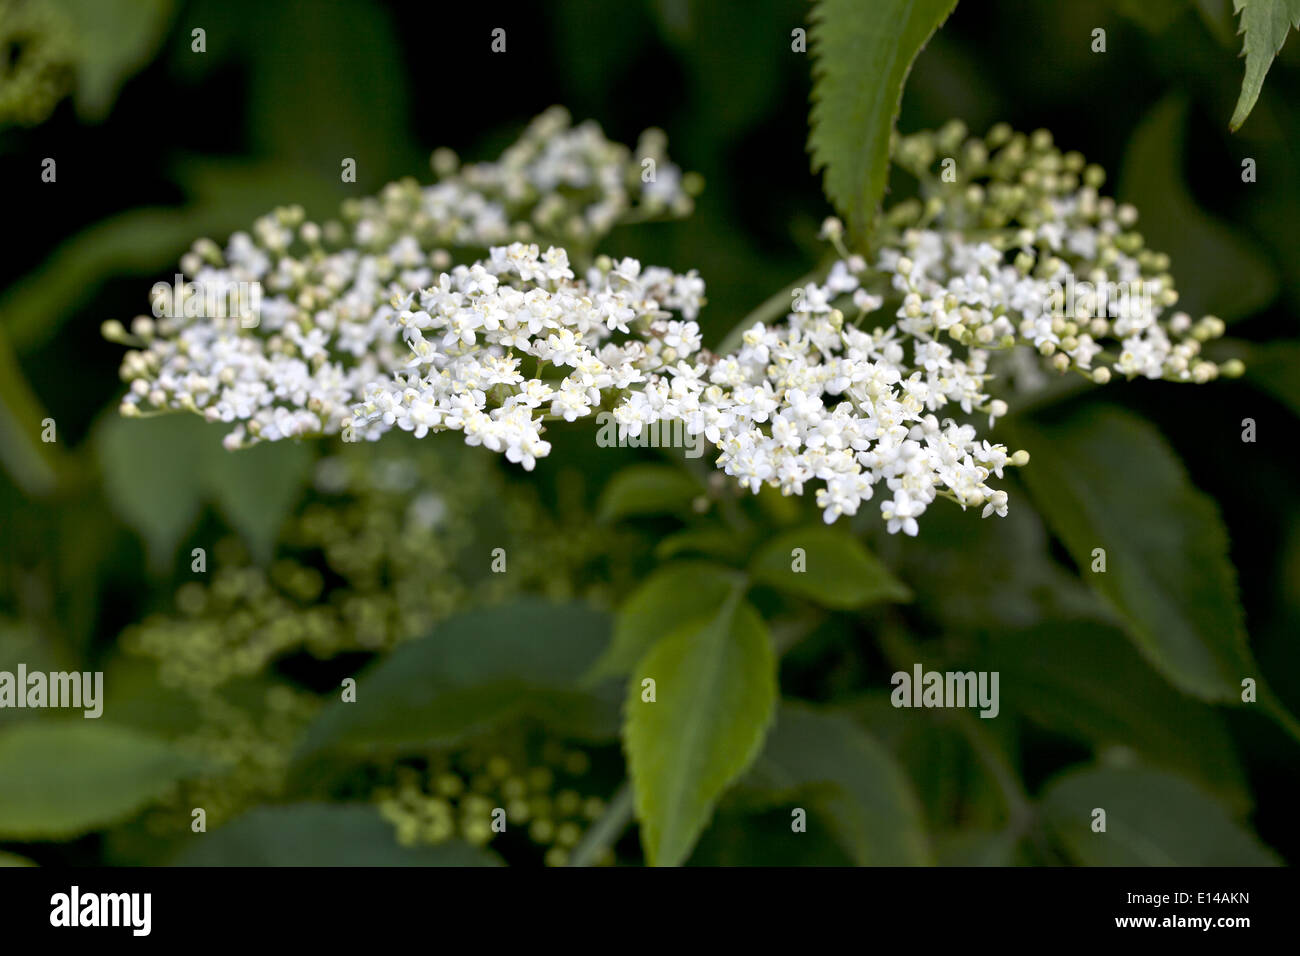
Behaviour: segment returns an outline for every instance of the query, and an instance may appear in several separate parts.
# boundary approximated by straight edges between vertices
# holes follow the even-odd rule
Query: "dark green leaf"
[[[941,502],[927,511],[925,547],[916,547],[903,535],[879,535],[875,547],[881,559],[916,590],[915,605],[944,628],[975,632],[1006,628],[1021,629],[1049,617],[1103,614],[1101,602],[1077,579],[1051,558],[1051,538],[1041,518],[1023,495],[1005,517],[982,519],[977,513]]]
[[[1167,773],[1139,768],[1099,768],[1070,771],[1049,785],[1043,797],[1043,813],[1050,827],[1078,864],[1098,866],[1248,866],[1277,865],[1279,859],[1221,806],[1187,780]],[[1105,810],[1105,833],[1092,830],[1095,809]]]
[[[194,525],[200,510],[202,476],[200,469],[202,423],[192,416],[176,414],[134,422],[111,413],[100,426],[95,446],[103,476],[105,492],[119,517],[139,534],[147,546],[151,562],[157,567],[165,566],[185,533]]]
[[[911,592],[847,530],[819,525],[812,525],[783,533],[765,545],[750,567],[751,577],[756,581],[835,609],[851,609],[883,601],[901,602],[911,600]],[[797,558],[803,570],[795,570]]]
[[[960,822],[961,826],[991,829],[1003,824],[1007,818],[1006,797],[989,768],[989,754],[981,757],[960,725],[964,715],[947,710],[918,710],[894,707],[889,691],[872,691],[845,705],[844,710],[891,754],[917,796],[930,829],[935,832]],[[972,719],[979,730],[985,730],[992,758],[1012,767],[1013,743],[1000,737],[998,732],[1012,730],[1008,721]],[[939,661],[923,661],[925,669],[960,669],[959,664],[947,665]]]
[[[1150,663],[1179,688],[1204,700],[1239,702],[1243,677],[1259,677],[1246,645],[1234,571],[1229,559],[1227,537],[1214,502],[1192,485],[1180,463],[1153,426],[1126,412],[1106,407],[1089,409],[1047,427],[1021,422],[1014,424],[1014,445],[1028,449],[1033,457],[1022,473],[1042,514],[1066,546],[1085,579],[1121,614],[1127,633]],[[1093,572],[1095,548],[1105,550],[1105,572]]]
[[[907,777],[884,748],[845,716],[824,714],[802,705],[786,703],[782,705],[766,746],[741,786],[745,791],[769,791],[777,801],[787,802],[809,785],[827,784],[834,788],[817,802],[833,819],[838,844],[859,865],[909,865],[929,863],[930,859],[920,808]]]
[[[203,461],[204,487],[229,525],[242,536],[256,559],[264,563],[270,560],[283,523],[295,506],[309,477],[314,456],[313,447],[294,441],[277,441],[230,453],[214,443],[207,444]]]
[[[694,479],[677,468],[665,465],[643,464],[630,466],[620,471],[606,486],[601,496],[597,511],[600,521],[613,521],[624,517],[652,514],[670,514],[684,512],[703,490]]]
[[[576,681],[589,669],[609,638],[609,617],[581,605],[556,605],[531,598],[506,605],[467,612],[438,625],[429,636],[402,645],[358,679],[355,702],[335,701],[309,728],[297,753],[300,762],[329,755],[392,756],[449,745],[523,715],[533,717],[564,733],[591,739],[611,738],[617,731],[617,697],[578,690]]]
[[[127,818],[168,794],[178,781],[202,771],[204,763],[157,738],[92,719],[69,721],[44,720],[25,722],[0,730],[0,837],[27,839],[60,839],[75,836]]]
[[[984,668],[1000,672],[1001,704],[1005,712],[1022,714],[1045,728],[1098,745],[1125,747],[1141,755],[1147,764],[1186,775],[1240,813],[1249,809],[1251,802],[1243,771],[1234,753],[1234,745],[1218,714],[1210,707],[1178,692],[1153,671],[1117,629],[1099,623],[1055,621],[1024,631],[995,635]]]
[[[242,535],[258,561],[269,560],[281,525],[295,505],[305,483],[314,453],[310,446],[286,440],[232,452],[222,447],[223,426],[206,424],[195,416],[180,413],[139,420],[124,419],[111,412],[98,429],[95,442],[108,499],[122,519],[144,538],[155,566],[166,566],[181,539],[193,525],[205,500],[215,503],[229,524]]]

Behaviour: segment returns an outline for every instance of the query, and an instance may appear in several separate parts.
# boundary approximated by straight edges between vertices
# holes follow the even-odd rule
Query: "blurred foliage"
[[[5,0],[0,5],[0,41],[6,51],[0,107],[0,127],[9,123],[32,125],[44,122],[62,97],[72,94],[79,118],[87,122],[104,121],[124,81],[152,60],[167,30],[174,10],[173,0]]]
[[[196,236],[222,237],[274,206],[297,202],[316,214],[424,167],[439,144],[491,157],[531,115],[558,101],[625,142],[647,125],[668,130],[677,160],[707,180],[693,219],[617,231],[605,251],[702,272],[710,300],[700,320],[711,343],[816,262],[816,227],[830,210],[806,152],[812,54],[793,49],[792,30],[810,27],[805,0],[633,0],[612,11],[590,0],[462,10],[409,2],[0,0],[0,156],[16,241],[0,269],[0,668],[104,670],[105,718],[73,722],[30,710],[0,709],[0,865],[84,863],[484,865],[507,863],[879,864],[1268,864],[1300,857],[1294,713],[1300,709],[1300,515],[1289,452],[1300,438],[1296,312],[1300,298],[1300,185],[1290,173],[1300,126],[1300,52],[1247,22],[1244,90],[1231,0],[959,3],[928,45],[920,45],[951,4],[935,3],[887,77],[866,126],[850,77],[830,68],[814,143],[833,198],[865,222],[883,190],[900,197],[912,187],[879,161],[901,88],[901,131],[948,121],[1051,128],[1059,143],[1118,173],[1118,194],[1139,207],[1148,244],[1170,253],[1186,307],[1229,320],[1247,377],[1191,392],[1143,382],[1112,386],[1104,406],[1088,391],[1050,391],[994,434],[1033,453],[1004,521],[936,507],[918,540],[885,536],[872,515],[824,529],[809,502],[731,491],[698,465],[596,446],[578,424],[554,430],[555,452],[529,477],[450,438],[359,447],[284,444],[231,455],[194,419],[118,420],[117,351],[96,335],[102,319],[132,316]],[[889,674],[924,667],[1000,672],[1000,717],[892,707]],[[868,56],[872,36],[833,32],[822,39]],[[638,708],[647,660],[659,678],[656,709]],[[489,54],[489,30],[504,25],[510,53]],[[1259,704],[1240,703],[1241,676],[1259,680]],[[41,159],[58,157],[58,184],[38,183]],[[336,181],[343,156],[357,158],[358,184]],[[801,546],[810,574],[780,573]],[[1088,830],[1096,806],[1108,807],[1108,833]],[[1096,547],[1107,548],[1107,574],[1089,572]],[[1295,4],[1245,3],[1248,18]],[[46,417],[57,422],[57,442],[39,440]],[[1258,441],[1240,441],[1244,418],[1256,422]],[[355,679],[356,704],[339,701],[346,680]]]

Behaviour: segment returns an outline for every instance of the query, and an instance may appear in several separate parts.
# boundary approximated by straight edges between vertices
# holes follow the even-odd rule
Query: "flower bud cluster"
[[[896,161],[919,178],[921,197],[896,205],[886,218],[890,229],[879,264],[903,299],[898,315],[900,331],[996,349],[1029,344],[1057,371],[1075,371],[1102,385],[1115,375],[1202,383],[1218,377],[1222,369],[1201,355],[1203,343],[1224,334],[1224,323],[1212,315],[1197,320],[1174,308],[1179,300],[1167,255],[1149,250],[1137,228],[1137,209],[1099,194],[1105,173],[1076,152],[1060,152],[1045,129],[1026,136],[999,124],[985,138],[967,138],[960,122],[899,139]]]
[[[45,122],[59,102],[76,86],[78,62],[85,54],[81,48],[90,41],[79,41],[77,25],[58,4],[25,0],[4,0],[0,5],[0,48],[6,51],[0,93],[0,127],[10,124],[32,126]]]
[[[262,673],[276,661],[303,652],[323,660],[347,653],[383,651],[429,633],[440,621],[469,608],[498,604],[524,592],[609,606],[636,581],[632,532],[589,521],[563,522],[542,504],[531,485],[509,482],[489,458],[439,443],[387,442],[377,446],[347,446],[318,462],[309,498],[286,520],[275,559],[267,569],[254,562],[236,537],[217,540],[207,576],[181,585],[168,612],[151,614],[122,633],[125,650],[156,662],[162,685],[202,697],[239,679]],[[491,542],[508,556],[509,573],[483,573],[485,529],[491,529]],[[579,573],[595,561],[607,570],[600,579]]]
[[[544,850],[543,861],[546,866],[564,866],[588,827],[605,812],[605,800],[588,792],[589,755],[583,750],[566,748],[558,739],[546,740],[538,755],[519,754],[520,746],[493,747],[482,742],[453,754],[432,755],[423,769],[407,765],[396,767],[391,784],[378,788],[372,795],[382,817],[394,827],[396,840],[403,845],[439,845],[456,838],[477,847],[489,844],[501,833],[521,831],[535,847]],[[613,853],[607,848],[595,864],[613,863]]]

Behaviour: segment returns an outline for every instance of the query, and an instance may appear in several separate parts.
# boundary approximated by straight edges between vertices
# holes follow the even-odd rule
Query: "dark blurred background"
[[[480,4],[338,0],[188,0],[163,9],[159,38],[97,121],[66,97],[39,126],[0,128],[6,238],[0,269],[0,322],[33,398],[58,422],[60,452],[76,457],[98,420],[116,406],[121,349],[100,339],[99,323],[145,312],[148,284],[170,275],[192,238],[223,238],[273,206],[299,201],[316,218],[403,175],[429,179],[428,152],[447,145],[469,159],[492,159],[532,116],[556,102],[600,123],[611,139],[631,143],[647,125],[666,129],[673,159],[705,177],[706,189],[691,220],[617,231],[606,250],[703,274],[710,298],[701,323],[714,341],[767,296],[807,270],[820,253],[815,231],[829,211],[805,153],[810,58],[791,50],[791,30],[805,26],[805,0],[581,0]],[[1226,129],[1243,73],[1228,0],[965,0],[920,57],[905,91],[898,128],[909,132],[959,118],[978,134],[1002,119],[1025,131],[1041,127],[1108,170],[1107,188],[1138,205],[1149,247],[1169,251],[1187,310],[1220,315],[1255,360],[1246,379],[1192,390],[1145,383],[1115,385],[1111,398],[1148,414],[1180,452],[1195,483],[1218,501],[1230,532],[1252,646],[1264,672],[1293,712],[1299,711],[1300,511],[1293,491],[1300,385],[1287,360],[1297,351],[1260,349],[1261,343],[1296,338],[1295,309],[1300,297],[1300,68],[1295,37],[1274,64],[1255,112],[1236,135]],[[141,550],[88,519],[104,508],[97,489],[87,485],[43,498],[4,477],[0,506],[7,576],[0,589],[10,614],[46,613],[76,619],[70,630],[93,657],[168,588],[145,571]],[[1286,858],[1298,855],[1296,746],[1262,716],[1232,710],[1226,716],[1257,798],[1256,828]],[[52,562],[84,566],[64,577],[53,607],[32,609],[17,575]],[[1245,416],[1258,422],[1257,444],[1234,444]],[[357,159],[357,184],[338,181],[342,157]],[[57,159],[57,183],[38,180],[44,157]],[[591,459],[592,488],[616,462]],[[491,53],[491,30],[506,29],[507,52]],[[191,52],[192,29],[206,30],[206,53]],[[1254,158],[1259,181],[1242,183],[1241,163]],[[1095,28],[1106,29],[1106,53],[1091,52]],[[1025,778],[1034,785],[1033,741]]]

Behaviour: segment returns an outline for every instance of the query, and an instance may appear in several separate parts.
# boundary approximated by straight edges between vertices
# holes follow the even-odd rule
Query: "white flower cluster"
[[[576,280],[565,250],[552,247],[541,255],[536,245],[515,244],[493,248],[489,259],[442,274],[434,285],[398,300],[395,320],[412,352],[405,371],[369,384],[344,432],[373,441],[394,426],[422,437],[431,431],[461,430],[468,444],[485,446],[530,469],[551,447],[542,437],[546,416],[572,421],[590,414],[610,395],[626,392],[643,401],[649,373],[684,361],[700,349],[699,327],[693,320],[702,302],[703,282],[693,273],[684,276],[629,260],[590,269],[585,280]],[[564,375],[547,380],[547,366]],[[626,334],[638,330],[618,343],[612,340],[616,333]]]
[[[816,497],[827,521],[852,513],[882,483],[891,493],[880,509],[891,530],[916,534],[916,518],[940,493],[965,505],[984,505],[985,514],[1006,514],[1006,495],[984,483],[1013,461],[1004,447],[979,440],[976,429],[935,415],[950,403],[994,417],[1007,408],[983,392],[987,356],[977,350],[958,357],[949,346],[889,330],[867,333],[847,325],[830,301],[851,293],[863,311],[878,309],[881,301],[858,288],[864,261],[854,258],[836,263],[825,285],[808,286],[801,309],[778,327],[753,326],[738,353],[719,358],[702,351],[695,317],[703,291],[702,281],[626,260],[593,267],[584,281],[574,280],[565,251],[514,244],[469,267],[458,267],[429,288],[405,297],[395,318],[412,350],[409,372],[369,385],[349,427],[372,440],[394,426],[421,436],[433,431],[460,430],[470,444],[487,446],[530,469],[551,447],[542,437],[547,417],[572,421],[606,405],[628,436],[654,424],[680,422],[690,435],[702,434],[719,448],[718,466],[755,492],[765,483],[801,495],[807,482],[821,481]],[[528,360],[534,369],[567,370],[559,381],[521,371]]]
[[[1113,374],[1201,382],[1242,369],[1203,360],[1201,343],[1223,333],[1222,321],[1168,312],[1177,300],[1166,257],[1143,248],[1133,210],[1098,195],[1101,171],[1054,149],[1042,133],[1027,138],[996,127],[985,140],[966,140],[960,127],[901,139],[896,156],[921,182],[921,198],[900,203],[884,215],[872,262],[845,249],[840,222],[828,219],[824,232],[839,254],[820,280],[799,288],[791,312],[773,324],[755,322],[724,355],[703,350],[696,318],[705,298],[700,277],[601,256],[586,266],[594,241],[617,222],[689,210],[684,178],[663,156],[661,134],[649,134],[642,151],[655,154],[656,182],[642,183],[631,153],[554,111],[539,118],[499,162],[455,170],[453,158],[434,155],[444,181],[424,189],[402,182],[345,211],[352,239],[328,248],[329,232],[287,209],[232,238],[225,251],[200,242],[185,264],[195,283],[186,296],[256,280],[268,291],[257,330],[244,329],[237,317],[138,319],[131,330],[141,347],[123,361],[130,389],[122,410],[188,409],[233,425],[227,444],[342,432],[344,439],[376,440],[393,427],[418,436],[452,429],[530,470],[550,451],[545,427],[608,409],[625,436],[676,423],[715,444],[718,467],[754,493],[766,484],[800,496],[810,484],[828,524],[875,499],[889,531],[916,535],[920,515],[940,496],[990,516],[1007,514],[1007,493],[987,483],[1029,459],[981,436],[977,425],[985,416],[991,429],[1009,406],[991,393],[995,379],[1026,379],[1024,355],[1035,349],[1054,368],[1104,384]],[[931,167],[944,152],[961,156],[962,182],[934,176]],[[454,265],[446,246],[486,249],[469,264]],[[555,240],[544,252],[534,235]],[[109,336],[130,340],[119,324]]]
[[[759,324],[746,332],[739,352],[720,361],[708,374],[720,401],[705,414],[726,424],[720,435],[720,466],[755,492],[766,482],[789,494],[802,494],[805,483],[819,480],[816,499],[828,524],[843,514],[853,515],[879,485],[888,490],[879,505],[889,531],[917,534],[917,518],[940,494],[965,506],[984,506],[982,513],[1006,515],[1007,494],[988,487],[986,480],[1027,459],[1009,455],[1006,448],[980,439],[974,426],[939,416],[949,404],[995,417],[1007,408],[983,392],[987,357],[977,350],[960,357],[944,344],[901,337],[895,327],[868,333],[845,323],[842,312],[825,307],[793,315],[785,324],[771,329]],[[869,309],[879,301],[863,293],[857,300]],[[821,298],[826,287],[811,287],[807,296]],[[852,281],[852,274],[842,269],[842,282]]]
[[[664,134],[653,129],[643,135],[636,153],[605,139],[594,122],[570,127],[568,114],[558,107],[539,116],[497,162],[458,167],[454,154],[440,149],[432,161],[441,181],[423,188],[410,179],[388,185],[378,197],[344,203],[342,221],[311,223],[296,206],[259,218],[250,233],[234,233],[223,250],[210,240],[198,240],[180,264],[189,281],[175,293],[165,289],[154,300],[154,317],[136,317],[129,332],[116,320],[104,324],[106,337],[138,348],[125,356],[121,374],[131,385],[121,409],[127,415],[186,409],[235,426],[225,440],[231,449],[254,441],[337,433],[367,387],[407,368],[408,352],[401,342],[393,299],[433,283],[455,260],[451,250],[486,248],[512,239],[549,238],[585,252],[617,223],[689,214],[693,201],[685,188],[692,183],[666,158]],[[255,315],[202,305],[236,299],[238,290],[257,289]],[[654,180],[642,182],[652,160]]]

